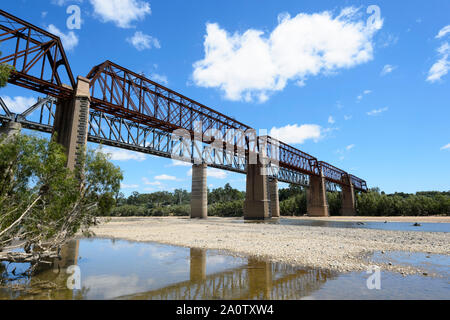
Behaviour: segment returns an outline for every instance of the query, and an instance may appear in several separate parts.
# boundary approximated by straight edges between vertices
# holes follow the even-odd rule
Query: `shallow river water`
[[[152,243],[143,243],[99,238],[72,240],[62,251],[62,260],[31,278],[18,278],[7,286],[0,287],[0,299],[189,299],[399,299],[450,299],[449,267],[450,263],[449,256],[414,254],[400,252],[392,253],[388,256],[374,253],[373,260],[383,262],[384,258],[395,263],[417,265],[439,275],[434,277],[420,275],[406,276],[381,270],[379,279],[380,289],[368,289],[367,280],[372,275],[365,272],[342,273],[302,268],[243,257],[236,257],[222,252],[188,248]],[[12,270],[17,275],[28,266],[23,264],[3,265],[3,281],[6,276],[13,277]],[[71,290],[66,287],[68,283],[73,286]]]

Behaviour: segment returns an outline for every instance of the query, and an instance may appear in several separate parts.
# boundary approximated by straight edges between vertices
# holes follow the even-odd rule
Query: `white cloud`
[[[450,33],[450,25],[446,25],[448,26],[443,27],[436,36],[435,38],[438,39],[443,37],[449,33]]]
[[[274,127],[270,130],[270,136],[274,137],[274,138],[286,143],[301,144],[310,139],[317,141],[322,137],[322,130],[321,126],[313,124],[309,124],[299,125],[295,124],[293,125],[287,125],[283,127],[278,128]]]
[[[102,22],[111,22],[115,23],[118,27],[123,28],[130,28],[132,21],[143,20],[147,14],[151,14],[150,4],[144,1],[138,0],[90,0],[90,2],[94,8],[94,13],[101,18]]]
[[[432,83],[438,81],[449,72],[450,68],[450,62],[449,58],[450,50],[450,46],[448,42],[445,42],[438,48],[439,60],[433,64],[428,73],[427,81]]]
[[[386,108],[375,109],[369,112],[366,113],[370,116],[372,116],[377,115],[384,112],[388,111],[388,107],[384,107]]]
[[[350,150],[354,148],[356,146],[353,144],[349,145],[346,147],[346,150]]]
[[[214,168],[207,168],[207,178],[226,179],[228,175],[226,171],[220,169]],[[188,170],[187,173],[188,176],[192,176],[192,168]]]
[[[69,51],[73,49],[78,45],[79,41],[78,37],[73,31],[69,31],[66,35],[57,28],[57,27],[52,24],[51,24],[47,27],[47,31],[59,37],[60,38],[65,50]]]
[[[103,153],[112,155],[111,156],[111,160],[120,161],[125,161],[134,160],[140,162],[144,161],[147,158],[145,154],[127,150],[109,147],[105,147],[105,148],[100,149]]]
[[[154,73],[152,75],[151,73],[150,79],[158,83],[162,84],[166,86],[168,85],[168,80],[167,76]]]
[[[450,143],[440,148],[440,150],[450,150]]]
[[[357,102],[359,102],[363,99],[364,95],[367,95],[373,92],[370,90],[364,90],[362,94],[360,94],[357,98]]]
[[[0,97],[2,98],[5,104],[9,110],[13,113],[20,114],[36,103],[36,99],[32,97],[27,97],[17,96],[13,98],[12,98],[8,96],[4,96]]]
[[[352,119],[352,115],[344,115],[344,120],[348,121],[348,120]]]
[[[184,167],[189,167],[193,165],[189,162],[186,162],[178,160],[172,159],[172,163],[168,165],[165,166],[168,167],[175,167],[179,166]]]
[[[135,189],[139,188],[139,185],[135,184],[127,184],[121,183],[121,189]]]
[[[388,64],[384,66],[380,74],[381,74],[381,76],[387,75],[388,74],[395,70],[397,67],[398,66],[394,66],[392,65]]]
[[[261,102],[266,101],[272,92],[283,90],[289,80],[295,81],[300,85],[304,85],[307,78],[312,76],[334,73],[340,69],[350,68],[369,61],[373,59],[373,47],[372,38],[377,29],[381,28],[383,22],[379,21],[376,28],[366,26],[365,21],[357,19],[359,12],[354,8],[344,8],[336,18],[329,11],[313,14],[301,13],[294,17],[284,14],[279,16],[279,24],[270,34],[266,35],[260,30],[250,29],[242,33],[230,34],[216,23],[207,23],[206,28],[206,34],[204,44],[205,55],[204,59],[194,63],[193,80],[197,86],[219,88],[224,92],[226,99],[251,101],[255,98]]]
[[[156,176],[155,177],[156,180],[162,180],[175,181],[178,179],[174,176],[166,175],[167,174],[164,174]]]
[[[331,116],[329,116],[328,121],[329,124],[334,124],[335,123],[335,119]]]
[[[142,180],[145,185],[147,185],[160,186],[162,183],[158,181],[151,182],[148,178],[144,177],[143,176]]]
[[[68,4],[71,3],[76,2],[81,3],[84,1],[82,0],[51,0],[51,3],[59,6],[63,6]]]
[[[157,49],[161,48],[159,41],[159,40],[149,35],[145,34],[140,31],[136,31],[132,38],[130,37],[126,39],[126,41],[133,45],[138,51],[142,51],[146,49],[150,49],[153,47],[157,48]]]

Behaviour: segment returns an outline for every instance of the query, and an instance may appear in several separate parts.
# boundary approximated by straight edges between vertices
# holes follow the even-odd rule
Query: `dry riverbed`
[[[130,217],[122,218],[101,219],[101,224],[91,229],[96,236],[146,242],[154,242],[189,247],[222,250],[238,255],[248,255],[298,266],[320,268],[343,272],[365,270],[372,264],[369,257],[374,252],[405,251],[450,255],[450,234],[440,232],[392,231],[365,229],[334,228],[269,224],[237,223],[234,218],[220,218],[212,217],[205,220],[192,220],[185,217]],[[398,271],[407,274],[423,272],[413,266],[376,263],[384,270]],[[450,222],[447,217],[439,218],[428,217],[424,220],[415,217],[407,219],[380,218],[384,221],[435,222]],[[358,217],[357,221],[374,221],[369,218]],[[324,219],[339,220],[334,217]],[[293,219],[309,219],[307,218],[289,218]],[[356,218],[346,218],[351,220]]]

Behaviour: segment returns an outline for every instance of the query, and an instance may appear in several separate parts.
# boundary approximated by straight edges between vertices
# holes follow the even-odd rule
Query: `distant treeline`
[[[357,194],[357,214],[361,216],[416,216],[439,215],[450,215],[450,192],[419,192],[415,194],[396,193],[392,194],[386,194],[375,188],[366,193]],[[147,194],[141,194],[135,192],[127,198],[120,196],[116,199],[116,206],[110,215],[115,216],[188,216],[190,212],[190,193],[185,190],[178,189],[173,192],[158,192]],[[243,208],[245,193],[233,188],[227,183],[224,188],[208,190],[208,216],[236,217],[243,216]],[[288,188],[279,190],[280,208],[281,215],[288,216],[303,216],[307,213],[306,192],[302,187],[292,185]],[[341,207],[341,197],[339,192],[328,192],[327,197],[330,215],[338,215]]]

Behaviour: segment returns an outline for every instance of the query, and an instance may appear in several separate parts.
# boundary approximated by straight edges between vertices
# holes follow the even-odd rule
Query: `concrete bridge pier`
[[[349,186],[342,186],[342,190],[341,195],[342,205],[340,210],[340,214],[343,216],[355,216],[356,214],[356,205],[354,187],[352,183],[351,182],[350,178],[348,178]]]
[[[192,179],[191,202],[191,218],[199,218],[203,219],[207,218],[207,164],[199,164],[201,165],[194,164],[192,167]]]
[[[4,126],[0,126],[0,136],[4,134],[6,135],[6,140],[8,140],[15,135],[20,133],[22,127],[20,123],[12,121],[9,122],[2,125]]]
[[[84,155],[87,142],[89,118],[90,96],[89,86],[90,80],[80,76],[77,79],[77,86],[75,91],[75,95],[72,99],[68,100],[59,101],[55,112],[54,131],[53,133],[56,134],[56,141],[65,147],[67,158],[67,167],[73,171],[77,165],[80,165]]]
[[[329,216],[329,210],[326,195],[326,188],[325,179],[322,172],[321,172],[320,176],[310,176],[310,185],[307,191],[307,212],[308,216],[319,217],[325,217]]]
[[[280,216],[279,196],[278,191],[278,180],[276,179],[269,179],[269,187],[270,207],[271,217],[274,218],[279,218]]]
[[[269,202],[267,192],[267,177],[262,170],[263,169],[262,165],[258,163],[259,164],[250,164],[247,166],[246,189],[246,198],[244,204],[244,219],[249,220],[260,220],[269,219]]]

